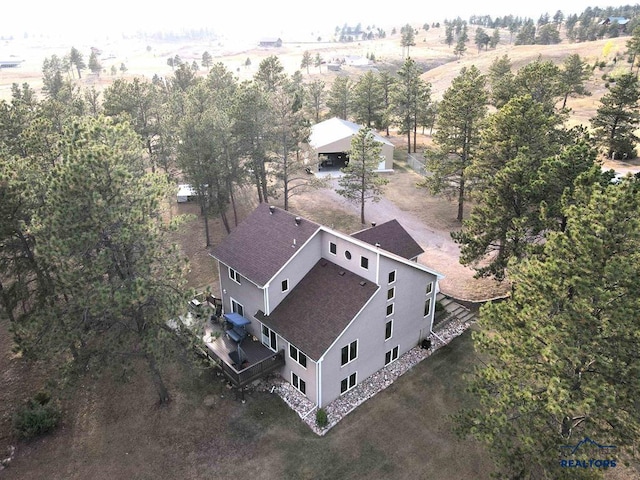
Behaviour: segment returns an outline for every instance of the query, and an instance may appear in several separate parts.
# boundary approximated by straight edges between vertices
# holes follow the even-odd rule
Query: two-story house
[[[405,353],[431,334],[439,274],[415,261],[422,250],[396,220],[366,229],[349,236],[267,204],[261,204],[211,252],[218,261],[224,311],[239,313],[251,323],[246,327],[252,336],[274,352],[284,350],[285,363],[278,373],[318,406],[323,407]]]

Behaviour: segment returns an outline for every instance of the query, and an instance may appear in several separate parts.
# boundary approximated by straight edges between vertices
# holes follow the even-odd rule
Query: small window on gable
[[[281,282],[281,291],[284,292],[288,291],[289,289],[289,283],[288,279],[286,279]]]
[[[391,303],[387,305],[386,310],[386,316],[388,316],[393,315],[394,311],[394,305],[395,304]]]
[[[347,250],[344,254],[346,259],[349,260],[353,257],[352,256],[351,252]]]
[[[426,295],[430,294],[432,292],[433,284],[432,282],[431,282],[427,284],[426,289]]]
[[[387,300],[390,300],[394,298],[395,296],[395,287],[392,287],[388,289],[387,298]]]
[[[229,277],[237,283],[240,284],[240,276],[237,271],[236,271],[230,267],[229,268]]]
[[[390,284],[395,282],[396,280],[396,270],[389,272],[388,277],[388,283]]]
[[[337,246],[335,243],[331,242],[329,244],[329,250],[331,254],[336,255],[337,253]]]
[[[369,263],[369,261],[367,257],[361,256],[361,267],[365,269],[368,269]]]

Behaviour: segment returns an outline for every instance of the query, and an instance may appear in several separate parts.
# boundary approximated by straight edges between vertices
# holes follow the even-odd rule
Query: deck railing
[[[282,366],[285,364],[284,354],[284,350],[280,350],[271,356],[241,370],[237,370],[233,366],[229,365],[221,359],[217,359],[220,366],[223,372],[235,387],[242,387],[253,381]]]

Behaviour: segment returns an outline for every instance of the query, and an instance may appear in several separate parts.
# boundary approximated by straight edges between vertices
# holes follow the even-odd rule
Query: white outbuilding
[[[338,170],[348,164],[348,153],[351,148],[352,138],[364,127],[355,123],[335,117],[311,126],[310,143],[310,162],[317,164],[320,172]],[[389,140],[372,130],[375,140],[382,145],[380,162],[376,171],[381,172],[393,172],[393,156],[394,146]]]

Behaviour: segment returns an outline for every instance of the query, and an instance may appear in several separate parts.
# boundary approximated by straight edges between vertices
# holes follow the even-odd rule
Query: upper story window
[[[229,268],[229,277],[237,283],[240,284],[240,278],[241,278],[237,271],[236,271],[230,267]]]
[[[341,365],[343,366],[357,358],[357,339],[348,345],[344,346],[341,351]]]
[[[393,315],[394,311],[394,305],[395,304],[391,303],[387,305],[386,310],[386,316],[388,316]]]
[[[432,292],[433,286],[433,282],[431,282],[427,284],[426,289],[426,295],[430,294]]]
[[[429,315],[430,313],[431,307],[430,309],[431,302],[431,298],[427,298],[425,302],[424,309],[424,315],[425,317]]]
[[[369,263],[369,259],[363,256],[361,256],[361,267],[365,269],[368,269]]]
[[[392,287],[388,289],[387,298],[387,300],[390,300],[394,298],[395,296],[395,287]]]
[[[337,247],[336,243],[332,242],[329,242],[329,250],[331,254],[336,255],[337,253]]]
[[[393,320],[389,320],[385,325],[385,341],[391,338],[392,337],[393,325]]]
[[[281,291],[284,292],[288,291],[289,289],[289,283],[288,279],[286,279],[281,282]]]
[[[390,284],[395,282],[396,280],[396,270],[389,272],[388,277],[388,283]]]
[[[297,348],[290,344],[289,346],[289,350],[290,358],[291,358],[301,365],[302,367],[306,368],[307,366],[307,357],[304,353],[300,352]]]

